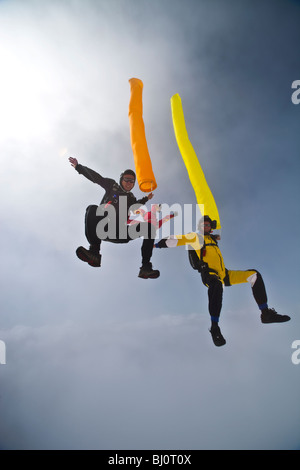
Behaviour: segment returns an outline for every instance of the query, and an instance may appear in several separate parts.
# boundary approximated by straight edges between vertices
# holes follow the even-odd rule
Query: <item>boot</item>
[[[160,276],[160,272],[157,270],[153,270],[152,267],[152,263],[146,263],[145,265],[144,263],[140,269],[138,277],[140,278],[147,279],[149,278],[154,279],[158,278]]]
[[[290,320],[290,317],[287,315],[282,315],[278,314],[273,308],[271,309],[263,309],[261,315],[261,322],[264,323],[277,323],[286,322]]]
[[[100,267],[101,265],[101,257],[100,253],[95,251],[91,250],[91,246],[89,250],[88,250],[81,246],[77,248],[76,253],[77,257],[83,261],[88,263],[91,266],[96,267]]]
[[[212,325],[210,332],[212,336],[213,341],[216,346],[222,346],[226,344],[226,340],[225,339],[222,335],[221,331],[218,325]]]

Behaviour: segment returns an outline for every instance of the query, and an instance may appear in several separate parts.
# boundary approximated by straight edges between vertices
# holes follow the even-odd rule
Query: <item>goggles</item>
[[[122,177],[124,178],[122,178],[124,182],[134,184],[135,182],[136,181],[132,178]]]

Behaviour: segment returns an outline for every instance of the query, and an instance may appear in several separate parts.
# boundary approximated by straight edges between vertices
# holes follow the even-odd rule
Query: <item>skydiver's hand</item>
[[[76,168],[78,164],[78,160],[77,159],[73,157],[69,157],[69,161],[74,168]]]
[[[154,196],[152,192],[148,194],[148,200],[151,200],[153,197]]]
[[[157,248],[168,248],[167,244],[166,246],[166,242],[168,239],[168,237],[161,239],[160,241],[154,244],[154,247]]]

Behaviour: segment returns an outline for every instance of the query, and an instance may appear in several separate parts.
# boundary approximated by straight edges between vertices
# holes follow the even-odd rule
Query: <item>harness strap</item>
[[[203,238],[203,245],[200,251],[200,258],[202,262],[203,260],[203,258],[206,253],[206,247],[209,246],[217,246],[218,248],[218,244],[214,239],[215,243],[205,243],[204,236]]]

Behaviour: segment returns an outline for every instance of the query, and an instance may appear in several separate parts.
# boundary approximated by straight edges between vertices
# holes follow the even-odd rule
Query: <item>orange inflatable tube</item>
[[[135,165],[136,175],[140,190],[144,192],[152,192],[157,188],[157,184],[154,175],[151,161],[146,140],[145,129],[143,118],[143,106],[142,99],[143,83],[140,79],[134,78],[129,79],[131,93],[129,105],[129,113],[130,135]]]

